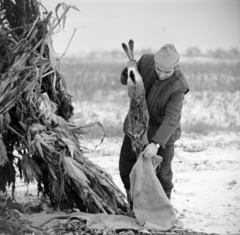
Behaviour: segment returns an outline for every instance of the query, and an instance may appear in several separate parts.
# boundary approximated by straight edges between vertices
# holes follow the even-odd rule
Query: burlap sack
[[[149,159],[144,158],[141,153],[138,159],[132,170],[130,175],[131,195],[133,203],[133,210],[136,216],[137,222],[141,225],[143,225],[149,228],[151,227],[158,230],[167,230],[173,227],[175,222],[175,215],[173,207],[169,200],[166,196],[164,191],[155,173],[156,164],[159,163],[158,159]]]

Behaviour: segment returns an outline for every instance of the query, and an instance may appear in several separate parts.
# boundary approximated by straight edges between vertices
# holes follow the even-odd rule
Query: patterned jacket
[[[181,125],[180,123],[183,103],[184,95],[189,91],[189,87],[182,73],[179,69],[175,70],[172,76],[165,80],[159,80],[155,68],[155,63],[153,54],[144,54],[137,63],[138,70],[141,75],[143,80],[146,93],[146,99],[148,110],[150,117],[148,131],[148,138],[149,142],[153,141],[159,143],[164,149],[167,144],[174,144],[174,142],[180,138],[181,132]],[[127,84],[127,69],[125,68],[121,75],[121,83],[125,85]]]

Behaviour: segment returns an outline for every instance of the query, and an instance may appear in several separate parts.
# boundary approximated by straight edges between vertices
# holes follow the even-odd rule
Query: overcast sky
[[[213,50],[217,48],[228,49],[235,47],[240,48],[240,0],[67,0],[63,1],[67,4],[76,5],[81,11],[70,9],[67,15],[66,26],[64,31],[54,36],[54,49],[60,54],[64,52],[75,28],[77,29],[66,56],[77,55],[84,52],[88,53],[94,50],[103,51],[122,50],[121,43],[126,42],[130,39],[135,40],[135,49],[148,49],[157,50],[166,43],[173,43],[179,52],[184,53],[188,47],[197,46],[203,53],[210,49]],[[54,11],[60,0],[41,0],[42,4],[50,11]]]

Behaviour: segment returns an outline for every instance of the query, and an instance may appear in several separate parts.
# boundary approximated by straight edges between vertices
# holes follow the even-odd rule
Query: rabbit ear
[[[134,42],[131,38],[131,41],[130,39],[128,43],[129,47],[130,53],[133,60],[134,60],[134,51],[133,53],[134,49]]]
[[[126,44],[124,43],[122,43],[122,46],[129,59],[129,60],[133,60],[133,59],[130,52],[129,51],[129,50]]]

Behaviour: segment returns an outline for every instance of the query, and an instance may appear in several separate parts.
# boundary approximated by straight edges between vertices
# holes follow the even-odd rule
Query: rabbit
[[[124,132],[131,138],[133,151],[134,151],[139,155],[143,151],[144,147],[148,144],[147,135],[148,124],[149,118],[149,114],[147,108],[145,97],[145,90],[142,78],[140,74],[137,69],[136,62],[134,59],[133,51],[134,45],[133,39],[128,42],[129,49],[125,43],[122,43],[122,46],[127,55],[130,60],[127,67],[128,73],[127,86],[128,90],[128,94],[130,98],[130,105],[128,113],[124,123]]]

